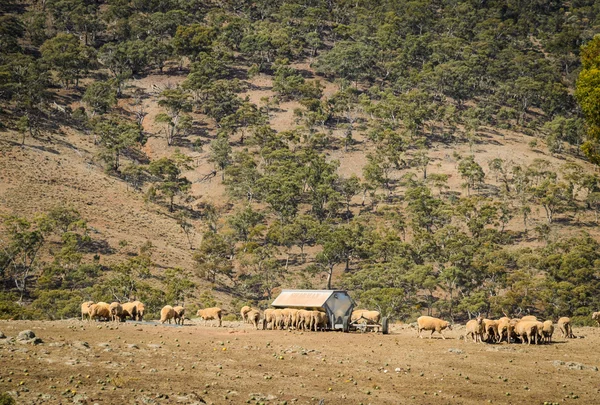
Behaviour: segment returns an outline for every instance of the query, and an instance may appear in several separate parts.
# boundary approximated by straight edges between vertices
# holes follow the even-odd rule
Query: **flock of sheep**
[[[555,329],[552,321],[548,320],[544,322],[539,321],[535,316],[525,316],[521,318],[513,318],[503,317],[497,320],[485,319],[479,315],[478,317],[467,322],[464,339],[471,337],[474,342],[500,343],[504,340],[508,343],[520,341],[525,344],[550,342]],[[421,331],[431,331],[430,339],[434,332],[438,332],[445,339],[443,332],[446,329],[452,330],[450,323],[441,319],[428,316],[422,316],[417,319],[418,331],[419,338],[422,338]],[[557,326],[564,338],[574,338],[571,326],[571,320],[567,317],[562,317],[557,321]],[[593,319],[600,320],[600,313],[594,313]]]
[[[527,316],[516,318],[503,317],[497,320],[487,319],[480,316],[467,322],[465,336],[460,336],[466,340],[470,337],[475,342],[499,343],[503,341],[509,343],[518,341],[529,344],[547,343],[551,341],[555,328],[551,319],[541,323],[535,316]],[[239,311],[243,321],[254,325],[256,329],[260,328],[274,330],[291,329],[307,331],[325,331],[330,327],[326,312],[291,308],[260,310],[245,306]],[[142,322],[146,307],[140,300],[122,304],[118,302],[113,303],[86,301],[81,306],[82,321],[87,316],[89,320],[100,319],[124,322],[127,318]],[[430,339],[435,331],[445,339],[443,332],[446,329],[452,330],[451,324],[441,319],[428,316],[422,316],[417,319],[418,336],[422,339],[421,331],[431,331]],[[160,320],[161,324],[174,320],[176,324],[183,324],[185,317],[185,307],[166,305],[160,312]],[[380,312],[359,309],[352,312],[349,322],[368,322],[378,324],[381,318]],[[222,326],[222,309],[217,307],[198,310],[196,315],[205,323],[210,320],[218,320],[218,326]],[[561,317],[556,325],[564,338],[574,338],[569,317]],[[600,312],[594,312],[592,318],[600,325]]]
[[[113,302],[110,304],[103,302],[94,303],[93,301],[87,301],[82,304],[81,308],[82,322],[87,316],[89,321],[93,319],[125,322],[129,318],[136,321],[143,321],[143,317],[145,312],[145,305],[139,301],[135,301],[122,304],[118,302]],[[176,324],[183,324],[185,317],[185,308],[181,306],[174,307],[167,305],[161,309],[161,316],[160,321],[163,325],[166,321],[170,324],[173,319]],[[199,310],[196,315],[205,321],[210,320],[218,320],[220,327],[222,324],[222,310],[219,308],[207,308]]]

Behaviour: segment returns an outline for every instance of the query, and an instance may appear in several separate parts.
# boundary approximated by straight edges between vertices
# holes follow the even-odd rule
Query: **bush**
[[[41,292],[36,300],[32,304],[32,309],[37,310],[44,318],[52,320],[79,317],[81,313],[80,308],[81,303],[83,300],[80,294],[76,292],[64,290],[50,290]]]
[[[0,405],[15,405],[16,403],[15,399],[10,395],[7,393],[0,393]]]

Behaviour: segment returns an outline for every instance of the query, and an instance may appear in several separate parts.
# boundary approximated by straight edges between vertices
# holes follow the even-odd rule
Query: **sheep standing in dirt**
[[[290,329],[290,330],[294,328],[298,310],[293,308],[284,308],[286,309],[282,309],[282,325],[284,329]]]
[[[493,320],[489,319],[483,319],[485,334],[485,340],[488,342],[492,341],[491,342],[493,343],[499,341],[498,321]]]
[[[90,314],[89,310],[91,305],[95,304],[94,303],[93,301],[87,301],[83,303],[82,302],[81,308],[82,322],[84,319],[86,315],[88,317],[88,321],[91,320]]]
[[[592,317],[592,319],[596,321],[599,327],[600,325],[600,312],[593,312]]]
[[[447,328],[450,330],[452,330],[450,323],[441,319],[428,316],[422,316],[417,319],[418,331],[418,336],[422,339],[421,331],[427,331],[431,330],[430,340],[434,332],[437,332],[442,335],[442,337],[445,341],[445,337],[442,331]]]
[[[175,318],[176,314],[176,313],[173,307],[169,305],[165,305],[161,310],[160,315],[160,320],[161,324],[163,324],[167,321],[170,325],[171,323],[171,319]]]
[[[558,320],[557,324],[562,336],[565,338],[574,338],[574,336],[572,330],[570,318],[566,317],[562,317]]]
[[[218,326],[221,327],[222,325],[222,309],[217,307],[210,307],[212,308],[201,309],[197,311],[197,316],[204,320],[204,326],[208,320],[218,320]]]
[[[506,317],[502,317],[496,321],[497,323],[498,339],[498,343],[499,343],[506,337],[507,342],[510,343],[510,335],[508,332],[508,327],[510,322],[510,318]]]
[[[264,311],[264,317],[263,315],[264,321],[264,327],[268,329],[274,330],[275,328],[275,320],[274,309],[270,308],[269,308]]]
[[[253,309],[252,309],[245,314],[248,322],[254,325],[254,326],[257,330],[259,329],[260,311]]]
[[[243,306],[240,311],[241,316],[243,321],[246,323],[248,323],[248,318],[247,320],[246,314],[252,310],[252,308],[248,306]]]
[[[124,320],[122,318],[123,311],[122,306],[119,302],[112,302],[109,307],[109,308],[111,315],[111,320],[115,322]]]
[[[312,312],[307,310],[300,310],[297,315],[298,319],[297,323],[297,327],[298,331],[301,327],[304,331],[308,330],[312,330],[314,321],[314,318]]]
[[[274,329],[278,329],[279,330],[283,329],[284,321],[284,317],[285,317],[282,309],[276,309],[273,311],[274,319],[275,317]]]
[[[483,342],[483,336],[485,332],[485,325],[481,316],[478,317],[467,322],[466,326],[466,330],[465,341],[470,334],[472,338],[475,343],[479,343]]]
[[[552,320],[548,320],[543,323],[542,332],[544,340],[546,343],[550,343],[551,341],[552,336],[554,332],[554,328]]]
[[[538,334],[537,330],[538,326],[537,325],[537,321],[518,321],[514,327],[514,331],[517,336],[521,338],[522,343],[523,345],[527,339],[528,346],[532,341],[537,344],[537,340]]]
[[[110,305],[108,303],[104,302],[99,302],[91,305],[89,311],[90,309],[90,318],[93,319],[98,319],[103,318],[107,320],[111,319]]]
[[[173,308],[175,312],[175,323],[183,325],[185,317],[185,308],[182,306],[176,306]]]
[[[314,331],[319,331],[317,330],[325,331],[328,327],[329,320],[326,313],[319,311],[312,311],[313,313],[314,327]]]
[[[353,311],[350,318],[351,322],[359,322],[362,318],[363,322],[369,323],[370,320],[373,323],[379,324],[381,317],[380,311],[373,311],[360,309]],[[376,331],[380,330],[378,326],[375,330]]]
[[[134,304],[136,308],[137,318],[138,321],[143,321],[143,317],[145,313],[145,306],[142,302],[138,301],[134,301],[133,304]]]
[[[135,321],[137,317],[137,309],[136,305],[132,302],[130,302],[122,304],[122,317],[124,321],[127,317],[129,317]]]

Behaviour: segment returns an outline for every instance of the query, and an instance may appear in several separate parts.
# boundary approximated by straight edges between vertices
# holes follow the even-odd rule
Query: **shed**
[[[278,308],[290,308],[314,310],[321,310],[326,312],[328,316],[330,325],[332,329],[343,329],[343,318],[351,315],[354,305],[353,301],[346,291],[340,290],[283,290],[277,298],[273,301],[272,306]]]

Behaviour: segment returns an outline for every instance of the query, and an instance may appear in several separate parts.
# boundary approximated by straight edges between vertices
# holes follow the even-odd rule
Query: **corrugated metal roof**
[[[322,307],[331,296],[335,292],[346,294],[346,291],[332,290],[283,290],[271,305],[275,307]]]

